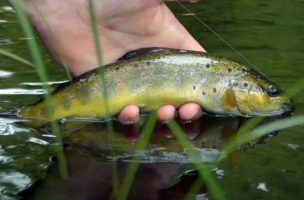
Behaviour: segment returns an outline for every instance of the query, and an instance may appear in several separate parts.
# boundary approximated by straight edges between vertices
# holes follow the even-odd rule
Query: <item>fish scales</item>
[[[187,102],[199,103],[206,111],[217,114],[226,115],[255,115],[259,112],[263,115],[262,110],[251,112],[249,106],[244,109],[241,101],[249,95],[249,89],[244,88],[244,82],[252,87],[267,87],[274,85],[252,70],[235,62],[220,58],[209,56],[207,54],[199,52],[169,49],[161,49],[158,51],[152,51],[126,60],[122,60],[105,66],[104,75],[102,76],[95,70],[87,73],[77,78],[72,82],[61,87],[54,92],[52,96],[53,102],[53,107],[51,120],[76,117],[85,118],[102,118],[109,117],[116,114],[128,105],[137,105],[143,110],[148,110],[155,109],[163,105],[171,104],[177,107]],[[28,118],[45,120],[45,102],[41,101],[33,105],[23,107],[20,112],[20,116],[24,118]],[[281,103],[276,103],[274,110],[281,109],[281,104],[288,101],[285,98],[277,97],[276,101]],[[104,93],[105,91],[108,106],[107,110],[104,99]],[[264,90],[260,95],[266,95]],[[270,98],[268,94],[268,104]]]

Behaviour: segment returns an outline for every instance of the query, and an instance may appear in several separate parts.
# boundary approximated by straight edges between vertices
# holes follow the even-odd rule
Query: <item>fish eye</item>
[[[270,85],[272,86],[269,86],[267,90],[267,94],[272,97],[275,97],[279,95],[280,93],[278,89],[274,86]]]

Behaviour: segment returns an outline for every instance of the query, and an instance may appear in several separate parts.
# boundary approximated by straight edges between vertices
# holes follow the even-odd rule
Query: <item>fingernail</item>
[[[188,119],[194,120],[200,118],[203,114],[202,110],[199,108],[198,107],[197,112],[196,112]]]
[[[139,121],[139,117],[138,115],[135,119],[123,120],[119,119],[120,123],[124,124],[125,125],[135,124],[135,123]]]

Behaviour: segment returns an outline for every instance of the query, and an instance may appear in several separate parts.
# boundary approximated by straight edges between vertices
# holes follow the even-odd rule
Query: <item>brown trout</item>
[[[33,105],[25,106],[20,110],[19,116],[26,119],[33,119],[28,125],[39,126],[51,121],[66,118],[106,118],[118,114],[126,105],[137,105],[143,110],[151,110],[167,104],[171,104],[177,107],[187,102],[195,102],[202,106],[205,112],[218,115],[235,116],[263,116],[278,115],[290,111],[291,107],[288,98],[281,95],[277,86],[258,73],[249,68],[238,63],[221,58],[210,56],[205,53],[192,51],[162,48],[147,48],[129,52],[116,62],[105,66],[103,76],[96,70],[85,73],[72,81],[59,87],[52,95],[53,102],[52,115],[50,119],[46,121],[45,114],[46,106],[44,101],[39,101]],[[104,92],[106,96],[106,101],[104,100]],[[108,106],[106,110],[106,102]]]

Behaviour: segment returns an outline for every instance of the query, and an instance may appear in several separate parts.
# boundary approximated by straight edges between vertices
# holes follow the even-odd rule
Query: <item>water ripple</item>
[[[2,11],[11,12],[15,12],[13,8],[14,7],[8,6],[2,6]]]
[[[0,19],[0,23],[8,23],[8,20]]]
[[[21,128],[17,127],[12,124],[2,123],[1,121],[0,126],[0,136],[11,135],[16,134],[14,133],[25,132],[29,132],[29,130],[25,128]]]
[[[3,155],[5,154],[3,153],[5,153],[3,149],[0,149],[0,161],[1,165],[4,164],[9,164],[14,162],[14,161],[11,157]]]
[[[11,118],[4,118],[0,117],[0,123],[1,121],[0,125],[1,127],[1,124],[10,124],[18,122],[23,122],[28,120],[21,119],[15,118],[17,119]],[[1,114],[3,114],[2,112]],[[4,114],[5,116],[5,113]]]
[[[268,192],[268,190],[266,184],[267,183],[262,182],[258,184],[257,189],[267,192]]]
[[[27,89],[15,88],[11,88],[9,89],[0,89],[0,95],[41,95],[46,93],[46,91],[42,89]]]
[[[68,82],[68,80],[64,80],[62,81],[49,81],[45,83],[39,82],[26,82],[19,84],[21,85],[36,86],[50,85],[54,85],[61,84]]]
[[[37,138],[31,137],[26,141],[29,142],[42,145],[48,145],[49,143],[48,142]]]
[[[25,188],[25,187],[30,185],[31,183],[31,179],[27,176],[24,174],[17,172],[1,172],[0,175],[0,182],[2,185],[7,184],[12,184],[16,187],[16,191],[20,191],[20,190]],[[0,192],[4,192],[2,190],[4,189],[0,188]]]
[[[297,150],[299,147],[298,145],[294,144],[287,144],[287,145],[289,148]]]
[[[13,74],[13,72],[6,71],[0,70],[0,78],[7,78],[12,76]]]
[[[3,38],[5,39],[0,39],[0,45],[5,45],[18,43],[16,41],[12,41],[12,40],[8,38]]]

